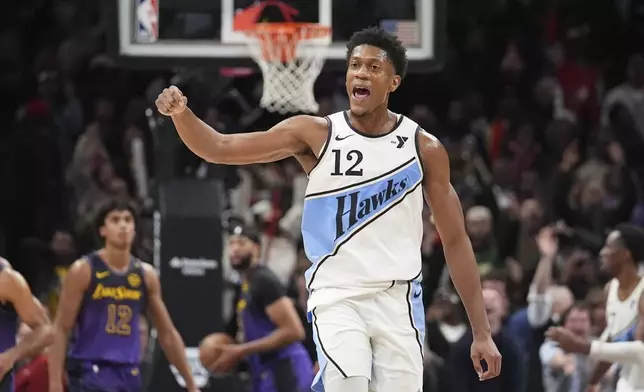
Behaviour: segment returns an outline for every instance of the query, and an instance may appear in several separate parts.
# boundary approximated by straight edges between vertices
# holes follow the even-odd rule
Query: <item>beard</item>
[[[232,268],[237,271],[243,272],[249,269],[252,263],[252,257],[251,255],[247,255],[245,256],[240,258],[238,262],[234,263],[231,263]]]

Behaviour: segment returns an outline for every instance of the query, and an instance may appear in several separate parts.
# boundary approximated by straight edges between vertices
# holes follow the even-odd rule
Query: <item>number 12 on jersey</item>
[[[107,320],[105,330],[108,334],[125,335],[131,335],[131,330],[130,321],[131,321],[133,314],[132,308],[127,305],[121,305],[109,304],[107,307]]]
[[[331,151],[334,155],[334,171],[330,174],[333,176],[363,176],[363,168],[357,168],[363,159],[363,154],[358,150],[350,150],[346,155],[346,161],[353,161],[355,158],[355,162],[343,173],[341,170],[341,166],[342,157],[342,153],[340,149],[335,149]]]

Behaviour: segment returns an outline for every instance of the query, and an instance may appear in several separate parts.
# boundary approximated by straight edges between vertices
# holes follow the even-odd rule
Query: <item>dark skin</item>
[[[77,316],[82,304],[85,293],[89,288],[91,281],[92,268],[86,259],[80,259],[73,263],[64,279],[54,325],[55,337],[49,356],[49,375],[50,391],[62,391],[61,382],[68,336],[75,324]],[[199,391],[194,382],[189,364],[185,355],[185,345],[173,323],[161,296],[160,280],[157,273],[151,265],[143,263],[143,270],[146,287],[147,311],[159,334],[159,342],[165,353],[169,362],[175,366],[186,381],[186,387],[188,391],[195,392]],[[135,232],[134,218],[129,211],[114,211],[109,213],[99,231],[101,236],[105,239],[105,247],[98,252],[101,258],[107,263],[111,270],[117,273],[128,271],[131,255],[131,248]]]
[[[0,264],[4,264],[4,269],[0,274],[0,302],[12,304],[20,319],[32,329],[21,342],[0,354],[0,379],[10,372],[17,361],[38,353],[53,341],[53,331],[45,310],[38,300],[34,297],[27,283],[20,273],[14,271],[8,261],[0,257]]]
[[[625,248],[619,231],[612,231],[607,237],[604,246],[600,252],[601,268],[619,281],[618,298],[623,301],[628,298],[639,282],[640,278],[638,271],[637,263],[632,260],[632,256],[629,250]],[[593,391],[597,390],[597,385],[601,380],[612,365],[607,362],[599,362],[595,367],[591,374],[589,391]],[[607,295],[608,284],[605,289]]]
[[[553,327],[548,330],[546,334],[547,337],[559,343],[559,346],[565,351],[571,353],[579,353],[588,355],[590,352],[591,342],[577,336],[567,329],[560,327]],[[635,328],[634,338],[640,341],[644,341],[644,323],[639,321]],[[644,316],[644,297],[639,299],[638,308],[638,316],[641,321]]]
[[[230,371],[243,358],[256,353],[275,351],[294,342],[304,340],[305,332],[294,305],[288,297],[284,296],[265,307],[265,313],[275,326],[275,330],[263,338],[238,344],[229,344],[220,347],[221,351],[219,358],[210,369],[215,372],[224,373]],[[260,249],[258,245],[246,237],[233,235],[229,239],[228,249],[230,253],[230,260],[233,265],[237,265],[244,256],[251,255],[252,259],[251,266],[256,266],[259,262]],[[244,281],[248,280],[247,273],[243,270],[242,274]]]
[[[429,133],[420,132],[418,144],[424,168],[424,194],[432,210],[435,223],[444,245],[444,250],[452,278],[467,311],[474,337],[471,354],[475,369],[482,380],[496,377],[501,371],[501,356],[491,338],[490,327],[484,309],[480,279],[472,247],[465,230],[461,204],[450,182],[450,169],[447,153],[441,143]],[[234,165],[273,162],[292,156],[296,157],[307,174],[314,167],[328,135],[326,119],[312,116],[295,116],[280,123],[265,132],[225,135],[217,132],[194,115],[187,107],[187,99],[178,88],[172,86],[161,93],[155,102],[161,114],[170,116],[183,142],[197,155],[209,162]],[[388,110],[388,96],[399,87],[401,80],[386,52],[376,46],[362,45],[354,49],[348,61],[346,83],[350,104],[349,118],[354,128],[367,134],[376,135],[389,132],[395,125],[397,116]],[[369,95],[359,97],[355,94],[356,88],[367,91]],[[480,360],[485,360],[489,369],[484,372]]]

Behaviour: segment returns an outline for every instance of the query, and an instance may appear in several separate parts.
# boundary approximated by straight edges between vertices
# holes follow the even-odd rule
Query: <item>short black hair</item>
[[[130,200],[121,198],[117,198],[115,199],[111,199],[101,206],[95,218],[95,228],[97,232],[103,226],[108,215],[113,212],[118,211],[129,211],[132,215],[134,220],[135,226],[138,222],[138,212],[136,206]]]
[[[620,232],[620,240],[624,248],[630,251],[633,260],[636,264],[644,260],[644,230],[638,226],[627,223],[623,223],[615,226],[615,231]]]
[[[346,58],[348,62],[355,48],[361,45],[368,45],[376,47],[386,52],[394,67],[395,73],[403,79],[406,75],[408,62],[405,48],[397,36],[393,35],[382,29],[377,27],[369,27],[354,33],[347,42],[346,47],[347,49]]]

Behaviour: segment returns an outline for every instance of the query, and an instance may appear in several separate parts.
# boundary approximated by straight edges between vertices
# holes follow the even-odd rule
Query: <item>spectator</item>
[[[470,346],[472,342],[472,336],[469,332],[455,344],[451,351],[447,367],[450,377],[451,390],[462,392],[488,391],[501,392],[522,392],[525,384],[525,370],[523,364],[523,359],[519,346],[509,332],[501,326],[504,313],[503,299],[496,290],[484,289],[483,294],[485,306],[492,331],[493,338],[503,357],[502,365],[503,371],[499,377],[481,382],[471,366],[470,351]]]
[[[590,361],[588,359],[587,355],[577,355],[567,354],[554,342],[549,340],[544,342],[539,351],[541,361],[543,366],[544,392],[584,392],[588,385],[589,374],[592,370]],[[587,339],[590,334],[590,310],[584,305],[576,304],[567,311],[562,317],[562,324],[564,328],[583,339]]]

